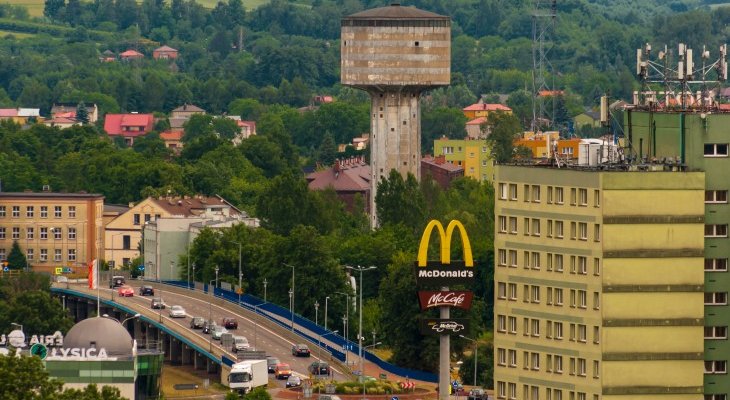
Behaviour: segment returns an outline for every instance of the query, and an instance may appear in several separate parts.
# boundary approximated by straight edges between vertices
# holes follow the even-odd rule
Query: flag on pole
[[[99,272],[98,269],[98,260],[94,259],[94,260],[88,263],[88,281],[90,289],[97,289],[98,287]]]

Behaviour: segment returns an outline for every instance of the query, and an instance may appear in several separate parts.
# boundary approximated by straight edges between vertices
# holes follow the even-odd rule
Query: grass
[[[26,33],[14,32],[10,31],[0,30],[0,38],[4,38],[7,35],[11,35],[17,38],[18,39],[23,39],[33,37],[36,35],[34,34]]]
[[[169,399],[177,397],[199,397],[217,395],[227,392],[228,389],[215,380],[214,375],[210,375],[210,386],[207,388],[203,388],[203,379],[209,377],[204,370],[195,371],[192,366],[172,366],[165,364],[162,370],[162,391],[164,398]],[[183,384],[185,383],[192,383],[200,385],[197,390],[178,390],[174,389],[174,384]]]

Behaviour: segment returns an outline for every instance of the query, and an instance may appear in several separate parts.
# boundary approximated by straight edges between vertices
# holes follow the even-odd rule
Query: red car
[[[125,285],[124,285],[118,288],[118,295],[121,297],[133,297],[134,295],[134,290],[131,286]]]
[[[222,319],[222,321],[221,325],[225,327],[227,329],[237,329],[238,327],[238,323],[236,319],[234,318],[227,317]]]

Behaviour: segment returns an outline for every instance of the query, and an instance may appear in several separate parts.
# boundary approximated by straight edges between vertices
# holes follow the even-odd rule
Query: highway
[[[229,302],[225,302],[226,308],[219,306],[224,301],[198,291],[186,293],[186,289],[165,290],[165,287],[142,281],[128,281],[127,284],[135,290],[135,296],[120,298],[117,294],[117,289],[100,288],[100,296],[106,300],[113,297],[114,301],[137,310],[144,309],[150,310],[152,298],[162,298],[167,308],[163,310],[151,310],[159,314],[165,325],[179,332],[185,330],[189,334],[196,335],[208,342],[210,346],[224,352],[232,359],[236,359],[236,354],[229,349],[222,349],[219,341],[211,339],[210,335],[202,333],[200,329],[190,329],[191,317],[203,317],[206,321],[210,318],[220,325],[223,317],[235,317],[238,322],[238,329],[228,331],[235,335],[245,336],[252,347],[278,359],[283,363],[289,364],[295,374],[303,378],[309,377],[307,367],[313,362],[319,359],[320,352],[317,346],[305,341],[297,342],[292,340],[293,336],[283,333],[284,328],[277,326],[273,328],[266,326],[274,323],[257,324],[253,318],[254,313],[243,308],[239,308]],[[292,355],[291,348],[296,343],[305,343],[310,347],[311,357],[296,357]],[[184,318],[169,318],[169,308],[174,305],[182,306],[188,315]],[[325,349],[321,351],[325,361],[330,362],[335,380],[345,378],[340,367],[331,363]],[[155,296],[139,296],[139,288],[142,284],[155,286]],[[69,288],[90,292],[85,284],[71,284]],[[277,386],[285,387],[285,380],[279,380]],[[269,374],[273,381],[273,374]],[[238,308],[235,312],[230,310]]]

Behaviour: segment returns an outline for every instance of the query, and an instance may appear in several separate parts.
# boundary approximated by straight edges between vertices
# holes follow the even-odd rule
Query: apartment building
[[[6,259],[14,242],[18,243],[28,262],[27,268],[45,272],[55,272],[57,268],[70,268],[72,272],[85,273],[87,263],[103,255],[103,206],[104,196],[97,194],[78,193],[26,192],[0,192],[0,260]]]
[[[708,365],[703,355],[705,293],[704,280],[704,172],[678,172],[676,168],[655,164],[643,172],[627,166],[622,170],[582,169],[500,165],[495,168],[495,315],[494,358],[495,397],[499,399],[546,400],[650,399],[697,400],[703,399],[703,377]],[[719,373],[724,368],[721,360],[712,366]],[[722,292],[713,294],[713,301],[722,301]]]
[[[730,376],[727,372],[727,365],[730,358],[730,345],[727,332],[730,321],[730,308],[727,301],[727,295],[730,288],[730,276],[728,272],[728,259],[730,255],[730,244],[728,240],[728,225],[730,221],[730,208],[728,204],[728,190],[730,186],[730,136],[727,128],[730,124],[730,113],[722,111],[724,104],[717,108],[698,111],[657,110],[639,106],[626,110],[624,117],[625,155],[640,159],[666,159],[685,164],[691,169],[705,172],[705,192],[704,205],[705,227],[704,233],[705,307],[704,319],[705,325],[705,400],[727,400],[730,395]]]
[[[464,176],[471,177],[479,181],[491,181],[493,176],[493,160],[487,144],[485,140],[457,139],[444,138],[434,139],[434,157],[444,156],[445,160],[463,168],[464,172]]]

